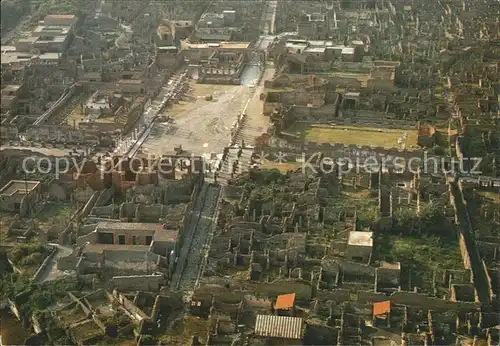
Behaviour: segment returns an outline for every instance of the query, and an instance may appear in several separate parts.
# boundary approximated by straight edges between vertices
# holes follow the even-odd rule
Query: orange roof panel
[[[293,307],[294,305],[296,295],[295,293],[291,293],[291,294],[280,295],[277,297],[277,301],[275,307],[277,309],[288,309]]]
[[[384,301],[380,302],[374,303],[373,308],[373,316],[382,315],[390,312],[390,301]]]

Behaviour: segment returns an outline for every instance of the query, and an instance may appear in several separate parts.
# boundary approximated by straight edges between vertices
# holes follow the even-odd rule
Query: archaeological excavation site
[[[292,345],[381,346],[495,346],[500,344],[500,8],[499,0],[239,0],[127,0],[1,0],[0,221],[0,345],[205,345],[224,346]]]

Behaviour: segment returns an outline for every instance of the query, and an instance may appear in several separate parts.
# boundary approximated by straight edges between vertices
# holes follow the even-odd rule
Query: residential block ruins
[[[25,5],[19,0],[6,0],[2,1],[0,168],[1,343],[29,345],[374,345],[496,345],[500,344],[500,73],[500,5],[495,1],[305,1],[277,0],[255,1],[75,1],[63,0]]]

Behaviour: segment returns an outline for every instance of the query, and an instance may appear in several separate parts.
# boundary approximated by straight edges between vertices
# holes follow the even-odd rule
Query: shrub
[[[37,264],[41,264],[46,256],[51,252],[47,247],[40,243],[34,243],[32,244],[20,244],[15,246],[11,253],[11,259],[14,264],[28,265]]]

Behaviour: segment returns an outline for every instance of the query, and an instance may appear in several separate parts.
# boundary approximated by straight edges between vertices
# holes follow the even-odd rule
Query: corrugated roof
[[[296,294],[294,293],[290,293],[292,294],[278,295],[275,307],[277,309],[289,309],[293,307],[294,305]]]
[[[298,317],[281,316],[267,315],[257,315],[255,329],[255,335],[263,337],[269,337],[290,339],[294,339],[298,340],[302,339],[302,335],[303,319]]]

